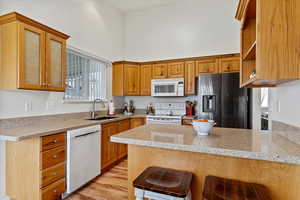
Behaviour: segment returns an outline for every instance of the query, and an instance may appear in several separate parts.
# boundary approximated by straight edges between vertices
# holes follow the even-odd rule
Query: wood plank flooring
[[[127,160],[125,160],[120,163],[111,169],[95,179],[90,183],[66,199],[67,200],[128,200],[128,182],[127,171],[128,167]]]

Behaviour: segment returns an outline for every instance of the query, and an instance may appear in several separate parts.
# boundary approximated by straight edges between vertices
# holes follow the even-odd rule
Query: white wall
[[[32,0],[21,1],[17,0],[1,0],[1,14],[16,11],[40,22],[72,36],[68,41],[68,44],[103,58],[113,61],[123,59],[124,43],[124,16],[122,12],[101,0],[71,0],[67,1],[55,0],[48,1]],[[63,93],[19,91],[0,91],[0,119],[5,118],[36,115],[53,114],[71,112],[78,112],[89,111],[92,105],[88,104],[62,104]],[[32,104],[32,109],[25,112],[25,102]],[[111,84],[111,69],[107,78]],[[107,91],[112,91],[109,87]]]
[[[71,35],[68,44],[85,51],[112,61],[123,60],[124,50],[124,16],[122,12],[106,3],[102,0],[70,0],[66,1],[56,0],[0,0],[0,14],[3,14],[14,11],[18,12],[65,33]],[[81,112],[88,111],[92,108],[90,104],[62,104],[63,93],[42,92],[20,91],[0,91],[0,119],[5,118],[38,115],[53,114],[71,112]],[[4,153],[3,145],[1,142],[0,147],[0,200],[4,194],[4,179],[3,175],[4,171],[4,158],[2,157]],[[24,106],[25,102],[29,102],[32,106],[32,110],[25,111]],[[107,79],[111,82],[111,69]],[[102,109],[99,105],[98,109]],[[108,88],[109,92],[112,89]]]
[[[287,83],[279,86],[270,90],[272,97],[271,97],[272,119],[278,121],[295,126],[300,127],[300,119],[299,115],[300,111],[300,106],[299,102],[300,96],[300,81],[292,81],[294,82]],[[280,104],[280,106],[277,105]]]
[[[130,12],[126,14],[125,29],[125,57],[127,60],[140,61],[146,61],[187,57],[211,55],[239,52],[240,45],[239,40],[240,36],[239,31],[240,26],[238,21],[234,19],[236,9],[239,0],[228,0],[224,1],[216,0],[185,0],[183,1],[178,1],[179,3],[163,5],[141,10]]]

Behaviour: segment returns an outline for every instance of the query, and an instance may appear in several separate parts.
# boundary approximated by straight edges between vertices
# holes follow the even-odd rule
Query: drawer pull
[[[57,176],[58,174],[59,173],[55,172],[54,171],[53,176]]]
[[[57,192],[56,188],[54,191],[53,189],[53,193],[57,193]]]
[[[58,156],[57,155],[53,155],[53,157],[55,160]]]

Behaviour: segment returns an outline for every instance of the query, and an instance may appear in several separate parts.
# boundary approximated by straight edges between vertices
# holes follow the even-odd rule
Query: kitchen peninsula
[[[212,175],[227,178],[236,179],[242,181],[262,184],[268,187],[274,200],[280,200],[284,199],[295,200],[299,199],[300,193],[298,189],[300,186],[299,175],[300,177],[300,146],[283,136],[279,132],[263,133],[258,131],[241,129],[235,129],[215,128],[210,136],[197,136],[192,127],[184,126],[152,125],[148,125],[127,131],[111,137],[112,142],[128,144],[128,159],[129,199],[134,199],[134,190],[132,184],[133,180],[147,167],[154,166],[190,171],[194,174],[192,187],[193,199],[198,200],[202,199],[201,195],[205,176]]]

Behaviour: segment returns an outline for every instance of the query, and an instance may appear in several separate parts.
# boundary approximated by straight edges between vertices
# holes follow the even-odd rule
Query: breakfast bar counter
[[[264,132],[242,129],[214,128],[211,135],[207,136],[197,136],[192,126],[166,125],[146,125],[110,137],[112,142],[128,144],[128,168],[129,190],[129,199],[134,199],[134,190],[131,182],[148,167],[153,166],[182,170],[191,172],[194,174],[192,188],[193,199],[198,200],[202,199],[203,184],[206,176],[211,175],[220,177],[261,184],[266,186],[270,190],[273,200],[280,200],[285,199],[294,200],[298,200],[300,195],[300,183],[299,179],[300,175],[300,145],[290,140],[279,132]]]
[[[214,128],[211,135],[207,136],[198,136],[192,126],[168,125],[148,125],[127,131],[111,137],[111,141],[113,142],[160,148],[174,150],[212,154],[235,157],[252,159],[286,163],[293,164],[300,164],[300,145],[295,143],[275,132],[263,132],[246,129]]]

